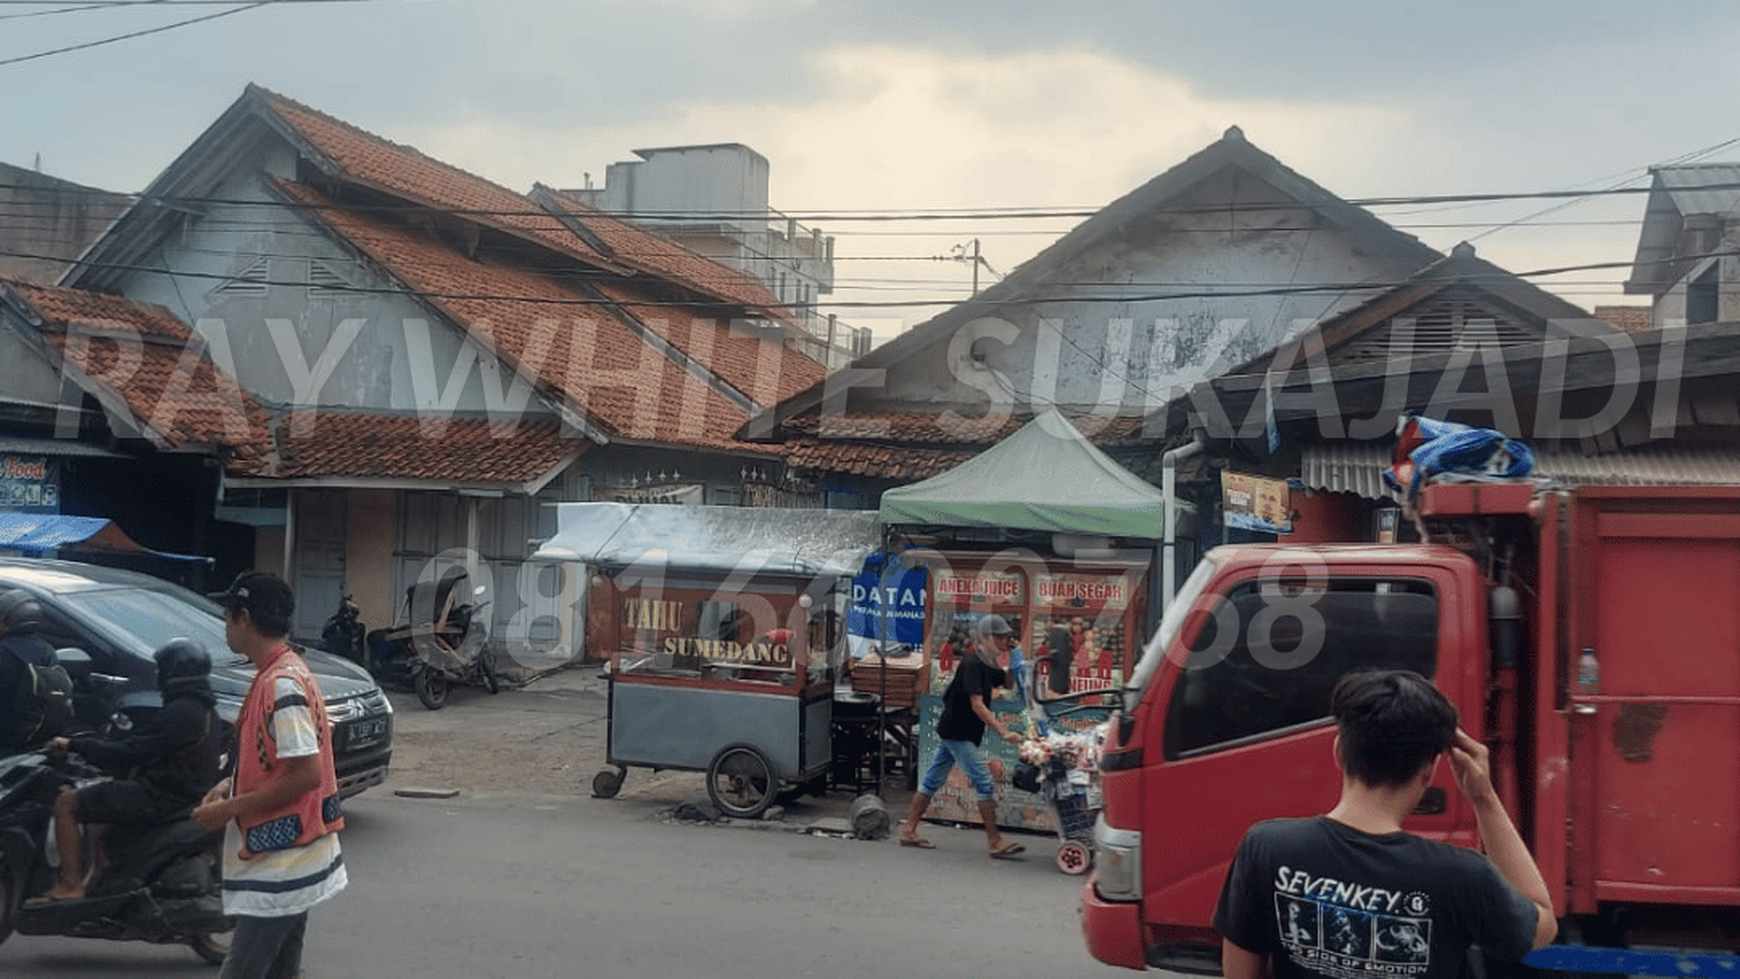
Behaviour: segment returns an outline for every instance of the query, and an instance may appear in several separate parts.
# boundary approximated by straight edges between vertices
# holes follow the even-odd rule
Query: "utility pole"
[[[971,259],[973,274],[972,295],[976,296],[979,291],[979,267],[982,260],[980,252],[980,240],[975,237],[972,241],[973,249]]]

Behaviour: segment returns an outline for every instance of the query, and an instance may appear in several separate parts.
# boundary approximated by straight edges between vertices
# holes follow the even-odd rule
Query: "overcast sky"
[[[746,142],[772,161],[772,205],[797,214],[949,208],[1100,207],[1238,126],[1253,143],[1345,199],[1647,186],[1647,166],[1684,159],[1740,160],[1732,54],[1740,36],[1740,3],[1694,0],[1654,8],[1628,0],[1459,0],[1437,4],[1386,0],[1056,3],[754,0],[287,0],[249,8],[201,1],[0,0],[0,62],[234,10],[215,19],[86,49],[0,64],[0,160],[109,190],[139,191],[253,82],[523,192],[535,181],[573,187],[639,147],[714,142]],[[1380,216],[1442,250],[1471,238],[1483,256],[1515,271],[1632,259],[1644,197],[1609,194],[1565,207],[1556,201],[1376,209]],[[1076,222],[1052,221],[819,222],[839,248],[837,300],[962,299],[972,276],[965,263],[923,261],[977,236],[993,269],[1008,271]],[[1645,301],[1620,294],[1623,268],[1536,280],[1582,306]],[[841,318],[891,328],[935,311],[848,309]]]

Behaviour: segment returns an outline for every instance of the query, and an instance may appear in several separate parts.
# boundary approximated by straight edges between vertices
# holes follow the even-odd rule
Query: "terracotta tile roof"
[[[637,226],[608,217],[574,200],[552,193],[570,217],[581,222],[606,248],[597,249],[531,198],[426,155],[407,145],[395,143],[260,86],[249,86],[262,102],[344,178],[438,210],[454,212],[468,221],[523,236],[555,250],[617,273],[644,272],[716,299],[755,308],[775,309],[780,303],[757,279],[715,262]]]
[[[864,439],[900,443],[969,445],[985,448],[1010,435],[1032,419],[1030,415],[1012,413],[1008,418],[963,416],[946,421],[937,413],[861,410],[848,413],[811,411],[788,420],[781,426],[789,431],[836,440]],[[1143,417],[1125,416],[1100,421],[1077,417],[1071,419],[1097,445],[1123,445],[1142,441],[1141,432],[1144,421]]]
[[[63,361],[68,361],[111,399],[106,408],[126,410],[132,423],[171,448],[228,448],[233,465],[245,465],[267,448],[267,413],[226,375],[217,371],[188,327],[161,306],[71,289],[0,278],[0,291],[9,290],[37,313],[43,338]]]
[[[1654,329],[1653,310],[1648,306],[1596,306],[1593,310],[1593,316],[1626,333],[1637,333]]]
[[[862,412],[850,415],[808,413],[785,423],[785,451],[790,468],[911,481],[928,478],[966,461],[1016,431],[1031,418],[1013,416],[1005,420],[963,418],[946,425],[934,414],[903,412]],[[1151,442],[1143,436],[1144,418],[1118,416],[1095,426],[1091,420],[1075,420],[1092,442],[1105,450],[1143,446]]]
[[[427,302],[526,375],[534,377],[541,389],[583,409],[589,421],[611,437],[730,450],[767,449],[738,442],[731,434],[747,420],[748,413],[640,338],[577,286],[531,269],[474,260],[414,229],[389,223],[385,217],[345,210],[305,185],[276,180],[273,185],[290,200],[313,205],[309,214],[387,270]]]
[[[606,245],[611,258],[670,280],[685,283],[718,298],[756,308],[779,310],[782,304],[761,280],[699,254],[675,241],[635,225],[607,215],[584,203],[552,190],[541,188],[544,192],[537,197],[579,223]]]
[[[418,415],[325,410],[286,414],[275,429],[276,458],[263,462],[253,474],[287,479],[324,477],[417,479],[451,484],[524,483],[539,479],[584,447],[576,438],[565,436],[552,421],[523,421],[497,426],[485,419],[448,419],[434,427]]]
[[[926,479],[961,464],[983,450],[951,450],[797,437],[784,443],[788,468],[911,481]]]
[[[635,290],[612,283],[597,283],[600,293],[625,305],[625,312],[692,358],[707,366],[713,373],[759,405],[770,406],[809,387],[827,375],[825,367],[784,342],[784,334],[769,326],[769,342],[764,346],[754,326],[732,325],[712,311],[679,306],[665,307],[635,306]]]

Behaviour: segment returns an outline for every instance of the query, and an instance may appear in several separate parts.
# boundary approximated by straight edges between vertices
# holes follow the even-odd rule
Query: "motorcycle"
[[[487,637],[480,620],[487,603],[459,602],[458,595],[469,594],[475,601],[487,591],[483,585],[467,591],[461,587],[469,578],[463,569],[454,568],[435,581],[422,581],[406,590],[405,625],[369,633],[370,669],[379,682],[411,687],[424,707],[431,710],[444,708],[453,685],[481,685],[492,695],[500,690],[493,654],[487,648]]]
[[[367,629],[360,619],[360,610],[349,594],[342,594],[338,609],[324,624],[322,632],[322,645],[327,651],[366,667],[368,663]]]
[[[111,827],[102,839],[109,861],[84,898],[29,906],[24,898],[49,889],[58,873],[48,862],[53,845],[48,837],[54,801],[62,789],[76,786],[103,773],[71,754],[54,758],[42,753],[26,753],[0,759],[0,943],[15,930],[21,935],[52,935],[187,945],[208,964],[221,964],[227,954],[234,921],[223,913],[221,889],[221,832],[207,831],[190,819],[153,827]]]

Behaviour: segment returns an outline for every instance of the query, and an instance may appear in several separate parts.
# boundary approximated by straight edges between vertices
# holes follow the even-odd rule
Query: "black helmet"
[[[188,687],[204,689],[209,686],[210,657],[203,645],[196,641],[184,638],[176,638],[165,643],[155,651],[154,656],[157,668],[157,683],[160,690],[168,693],[173,687],[177,689]]]
[[[44,616],[41,604],[28,592],[16,588],[0,593],[0,633],[31,633],[39,631],[44,626]]]

